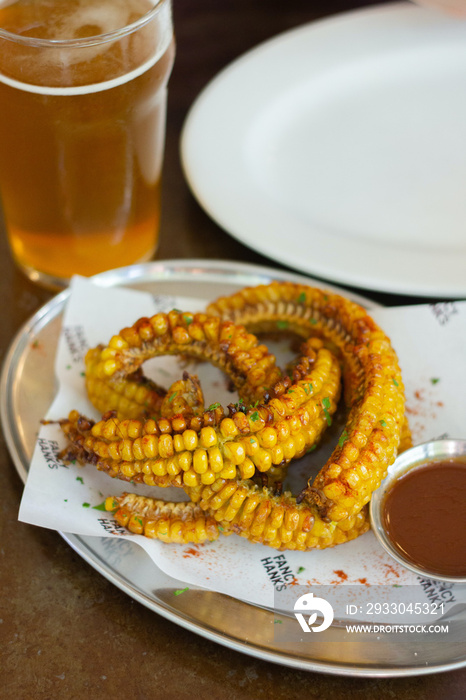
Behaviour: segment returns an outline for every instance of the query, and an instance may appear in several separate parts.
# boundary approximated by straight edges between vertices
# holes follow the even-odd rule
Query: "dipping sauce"
[[[382,508],[382,522],[388,536],[398,553],[412,563],[434,574],[462,577],[466,576],[466,458],[456,458],[437,461],[430,461],[412,469],[398,479],[386,495]]]

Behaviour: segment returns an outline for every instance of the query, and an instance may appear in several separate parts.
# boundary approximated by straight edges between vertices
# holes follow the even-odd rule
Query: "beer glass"
[[[156,250],[159,232],[161,175],[165,132],[167,84],[175,54],[170,0],[0,0],[0,191],[8,236],[15,261],[31,279],[52,287],[64,287],[72,274],[92,275],[104,270],[150,259]]]

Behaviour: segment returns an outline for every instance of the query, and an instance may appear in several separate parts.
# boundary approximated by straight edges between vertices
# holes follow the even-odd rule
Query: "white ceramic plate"
[[[439,644],[435,638],[419,641],[416,635],[407,635],[402,645],[374,643],[373,638],[355,633],[347,641],[344,627],[335,624],[320,634],[318,643],[304,644],[296,635],[296,620],[265,608],[252,605],[224,595],[192,586],[181,596],[174,596],[174,591],[185,588],[186,583],[165,575],[141,549],[122,539],[82,536],[60,533],[69,545],[98,572],[130,596],[154,612],[196,633],[225,646],[261,659],[304,670],[327,672],[347,676],[367,677],[420,675],[464,667],[466,658],[461,628]],[[55,391],[54,361],[63,315],[69,292],[64,291],[39,310],[17,334],[5,359],[0,383],[0,416],[7,445],[19,475],[26,480],[36,438],[37,427],[53,400]],[[122,285],[151,293],[203,298],[208,302],[220,295],[232,293],[244,286],[269,283],[273,278],[326,286],[298,275],[268,268],[236,263],[199,260],[182,260],[142,264],[104,273],[94,278],[103,286]],[[270,623],[280,617],[280,636],[269,637]],[[369,308],[377,308],[376,304],[356,295],[344,294]]]
[[[466,22],[412,5],[396,3],[344,14],[284,33],[252,50],[220,73],[197,98],[184,125],[181,143],[182,162],[188,183],[202,206],[220,226],[248,246],[290,267],[344,284],[393,293],[452,298],[466,297]]]

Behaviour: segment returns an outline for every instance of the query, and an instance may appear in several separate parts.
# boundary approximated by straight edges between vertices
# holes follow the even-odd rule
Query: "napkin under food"
[[[185,500],[181,489],[155,489],[111,479],[91,466],[65,465],[56,457],[65,444],[58,424],[41,425],[18,516],[21,521],[73,534],[124,539],[142,547],[160,569],[169,575],[186,583],[226,594],[255,604],[273,607],[277,592],[290,591],[296,586],[352,584],[368,588],[416,586],[425,591],[426,599],[448,589],[450,598],[457,602],[460,595],[466,600],[466,587],[424,581],[391,559],[380,546],[371,531],[349,543],[324,551],[280,552],[233,535],[205,545],[169,545],[129,533],[117,525],[112,515],[101,509],[105,496],[131,490],[170,500]],[[466,413],[466,366],[464,350],[466,346],[466,302],[447,302],[439,304],[377,309],[370,313],[390,337],[399,357],[406,388],[407,408],[415,444],[433,439],[465,437],[464,420]],[[128,289],[99,287],[86,278],[74,277],[71,284],[71,294],[66,305],[55,365],[59,389],[45,419],[55,420],[65,417],[74,408],[91,418],[100,418],[86,397],[83,378],[84,367],[83,358],[88,348],[107,342],[114,334],[140,317],[177,308],[192,312],[204,309],[205,300],[153,295]],[[193,368],[201,379],[207,404],[218,401],[226,405],[233,400],[219,371],[205,363]],[[181,375],[178,358],[164,357],[146,364],[145,371],[166,388]]]

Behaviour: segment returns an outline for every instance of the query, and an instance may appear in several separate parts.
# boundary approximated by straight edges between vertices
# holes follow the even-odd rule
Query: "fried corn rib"
[[[230,407],[228,417],[219,404],[197,416],[180,413],[173,416],[142,420],[134,419],[119,420],[112,412],[95,423],[73,411],[66,420],[61,421],[61,426],[70,443],[62,457],[92,463],[112,477],[149,485],[193,487],[212,484],[219,479],[249,479],[259,472],[267,472],[301,456],[316,443],[326,426],[329,416],[336,410],[340,387],[340,374],[339,363],[319,339],[309,339],[303,346],[303,355],[293,369],[292,378],[283,377],[267,390],[267,400],[247,409],[241,403]],[[229,373],[236,382],[235,371]]]
[[[339,295],[309,286],[285,282],[274,282],[268,285],[246,288],[228,297],[221,298],[207,308],[208,313],[216,313],[224,319],[243,324],[253,332],[269,328],[286,317],[289,329],[302,336],[317,335],[336,349],[342,361],[345,397],[349,412],[345,429],[330,458],[316,477],[301,494],[301,498],[316,505],[322,518],[333,521],[342,521],[358,513],[384,478],[388,467],[394,461],[403,436],[403,449],[410,445],[410,434],[404,415],[404,389],[399,364],[389,339],[362,307]]]
[[[366,506],[372,492],[380,483],[401,444],[404,449],[410,442],[409,430],[405,421],[403,387],[398,362],[389,340],[362,308],[339,296],[303,285],[274,283],[244,290],[209,305],[208,312],[257,332],[276,330],[284,326],[302,337],[318,336],[321,340],[308,341],[308,347],[319,348],[321,363],[327,350],[322,341],[338,353],[343,369],[346,401],[349,411],[346,427],[330,459],[297,499],[288,493],[277,494],[269,487],[260,487],[250,479],[258,471],[267,471],[304,453],[305,448],[316,441],[334,409],[337,393],[323,382],[323,395],[314,389],[320,385],[304,373],[291,387],[281,378],[261,395],[256,383],[254,391],[265,401],[254,411],[235,411],[226,419],[223,412],[192,417],[186,429],[186,415],[151,421],[117,420],[113,415],[83,431],[77,424],[84,419],[75,416],[69,423],[78,433],[81,446],[100,469],[112,457],[111,475],[149,483],[182,485],[199,510],[192,511],[194,520],[199,521],[197,541],[213,540],[220,532],[234,532],[253,541],[281,549],[324,548],[353,539],[369,529]],[[107,508],[119,513],[117,520],[131,529],[151,537],[171,537],[168,525],[178,523],[171,541],[193,541],[193,519],[185,526],[177,510],[180,504],[166,504],[160,521],[160,506],[154,510],[151,499],[126,495],[121,499],[107,499]],[[117,353],[131,337],[131,348],[141,348],[141,341],[134,341],[134,333],[147,326],[147,318],[111,340],[109,353],[102,349],[98,373],[104,379],[125,367]],[[162,437],[172,448],[168,454],[155,460],[163,472],[158,474],[139,439],[152,444],[148,436]],[[293,424],[298,443],[287,453],[276,449],[280,430],[293,434]],[[223,448],[221,464],[214,469],[211,460],[208,428],[217,434],[216,449]],[[309,423],[309,404],[320,412],[303,442],[303,430]],[[185,431],[197,434],[197,439],[187,447]],[[128,363],[123,371],[133,372],[141,366]],[[147,347],[135,355],[147,359]],[[229,373],[235,383],[239,378],[234,371]],[[205,517],[209,518],[210,530],[206,530]],[[308,401],[311,387],[313,403]],[[250,402],[253,392],[245,394]]]

